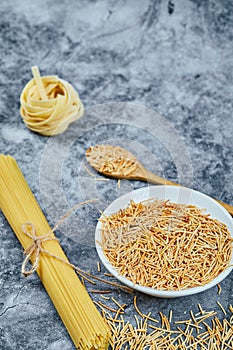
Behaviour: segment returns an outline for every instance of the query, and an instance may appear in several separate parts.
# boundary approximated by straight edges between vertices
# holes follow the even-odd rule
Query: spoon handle
[[[180,185],[176,183],[165,179],[154,174],[149,171],[146,171],[145,177],[145,181],[146,181],[149,183],[160,185],[167,185],[176,186],[180,186]],[[215,200],[221,205],[233,216],[233,206],[232,206],[221,201],[215,198],[213,199]]]
[[[233,216],[233,206],[232,206],[221,201],[214,198],[217,202],[221,205]]]
[[[162,185],[181,186],[180,185],[174,182],[170,181],[158,176],[151,172],[147,170],[145,174],[145,181],[149,182],[147,183]]]

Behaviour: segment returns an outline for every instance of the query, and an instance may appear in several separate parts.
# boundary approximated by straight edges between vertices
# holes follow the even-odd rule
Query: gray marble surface
[[[119,190],[115,179],[108,182],[94,182],[83,169],[85,149],[91,144],[106,142],[122,145],[133,151],[150,170],[171,180],[177,181],[233,205],[232,166],[233,162],[232,83],[233,4],[231,0],[212,1],[188,0],[174,0],[174,11],[168,11],[168,0],[119,0],[58,1],[44,0],[38,1],[2,0],[0,12],[0,152],[14,156],[17,160],[50,223],[54,224],[61,214],[78,201],[98,195],[100,199],[98,204],[81,208],[56,232],[61,244],[71,261],[84,269],[97,273],[97,254],[94,247],[94,234],[99,212],[120,195],[146,184],[123,181]],[[1,213],[0,218],[0,349],[72,350],[74,347],[58,315],[37,276],[24,279],[20,273],[23,256],[21,246]],[[30,68],[38,64],[42,74],[55,74],[73,84],[80,94],[86,108],[85,116],[72,126],[65,134],[52,138],[43,137],[29,131],[22,122],[19,113],[19,96],[25,84],[31,77]],[[179,299],[161,299],[138,294],[138,302],[144,312],[151,310],[156,317],[159,310],[167,314],[172,308],[175,319],[181,319],[200,302],[207,310],[216,309],[222,315],[215,301],[219,301],[227,308],[233,297],[233,281],[231,273],[221,284],[223,292],[218,296],[216,287],[200,294]],[[126,316],[131,322],[133,315],[132,296],[115,289],[112,293],[119,301],[127,304]]]

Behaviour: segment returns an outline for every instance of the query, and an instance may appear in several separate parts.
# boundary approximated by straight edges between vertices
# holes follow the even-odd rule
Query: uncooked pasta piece
[[[226,315],[227,315],[226,311],[222,305],[218,300],[217,303],[221,309],[225,316]]]
[[[67,81],[61,79],[56,76],[45,76],[41,77],[39,72],[38,67],[32,67],[32,71],[34,78],[27,83],[22,92],[20,98],[21,107],[20,112],[24,122],[30,130],[46,136],[51,136],[59,134],[65,131],[69,125],[81,117],[84,112],[84,108],[77,92]]]

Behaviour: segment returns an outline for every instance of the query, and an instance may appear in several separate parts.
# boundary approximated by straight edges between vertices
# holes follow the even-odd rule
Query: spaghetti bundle
[[[77,276],[73,269],[64,262],[68,262],[67,258],[51,230],[47,221],[20,170],[15,160],[9,156],[0,155],[0,207],[22,245],[27,250],[41,237],[40,245],[43,250],[49,252],[50,254],[41,253],[39,265],[37,269],[38,274],[66,327],[75,345],[79,349],[107,349],[111,337],[109,328],[103,320],[89,296],[85,288]],[[37,258],[34,253],[31,257],[32,264]],[[33,226],[36,236],[31,238]],[[58,256],[61,260],[55,259],[50,255]]]
[[[38,67],[32,67],[32,71],[34,78],[29,81],[24,88],[21,94],[20,101],[21,105],[20,112],[24,122],[27,126],[27,127],[33,131],[41,134],[47,136],[60,134],[66,130],[70,123],[74,122],[82,116],[84,112],[84,108],[77,92],[72,86],[72,85],[56,76],[45,76],[41,77],[39,72]]]
[[[232,239],[226,225],[211,217],[195,206],[189,205],[176,204],[169,201],[152,200],[136,204],[132,201],[127,208],[109,216],[103,216],[100,220],[102,224],[102,248],[109,262],[118,270],[120,274],[137,284],[161,290],[180,290],[192,287],[201,286],[211,281],[229,266],[232,252]]]

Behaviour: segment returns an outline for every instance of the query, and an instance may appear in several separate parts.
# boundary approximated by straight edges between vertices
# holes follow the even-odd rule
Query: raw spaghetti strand
[[[24,122],[29,129],[46,136],[51,136],[59,134],[65,131],[69,125],[81,117],[84,112],[84,108],[77,92],[72,86],[72,85],[56,76],[45,76],[41,77],[37,66],[32,67],[32,73],[34,78],[27,83],[22,92],[20,98],[21,107],[20,112]]]

